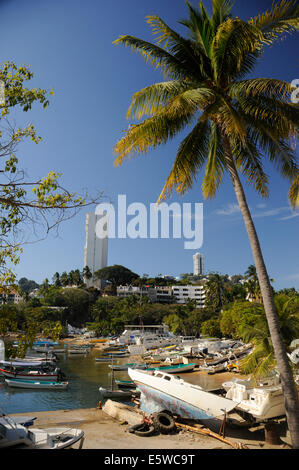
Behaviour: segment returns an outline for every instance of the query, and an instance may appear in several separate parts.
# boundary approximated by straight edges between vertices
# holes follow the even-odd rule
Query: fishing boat
[[[53,372],[49,371],[50,372],[44,372],[40,370],[19,371],[11,369],[1,369],[0,367],[0,373],[5,377],[9,379],[22,379],[27,380],[50,381],[57,381],[59,376],[61,375],[61,370],[56,368]]]
[[[114,352],[116,353],[109,352],[111,353],[106,352],[108,353],[104,353],[101,355],[108,357],[113,357],[117,358],[120,357],[127,357],[130,355],[126,353],[128,352]]]
[[[82,448],[84,440],[84,431],[78,429],[66,427],[57,427],[41,429],[24,426],[16,420],[6,415],[4,415],[0,423],[0,448],[7,448],[17,446],[19,450],[20,448],[45,449],[51,449],[55,450],[68,448],[80,441],[79,448]]]
[[[68,382],[64,382],[44,381],[39,381],[20,379],[5,379],[6,384],[10,387],[16,388],[35,389],[44,389],[59,390],[63,390],[67,388],[68,386]]]
[[[118,371],[125,371],[129,369],[129,368],[136,369],[147,369],[148,365],[145,363],[127,363],[125,364],[120,364],[114,365],[112,364],[107,367],[109,367],[113,370]]]
[[[108,389],[103,387],[99,387],[99,391],[102,397],[105,398],[128,398],[132,397],[132,391],[128,390],[123,390],[115,389],[113,390],[108,388]]]
[[[95,361],[101,363],[111,363],[111,360],[113,359],[109,358],[95,358]]]
[[[68,354],[73,355],[77,354],[80,355],[87,355],[89,353],[89,349],[84,348],[78,349],[74,348],[76,349],[68,349]]]
[[[128,388],[133,389],[131,388],[136,388],[136,386],[134,382],[130,380],[121,380],[115,379],[115,382],[119,389],[120,388]]]
[[[189,372],[193,370],[196,365],[195,363],[188,363],[186,364],[183,363],[179,364],[174,364],[164,365],[156,367],[148,367],[147,370],[150,371],[160,371],[165,372],[169,374],[174,374],[178,373]]]
[[[104,398],[119,398],[117,399],[125,398],[123,399],[128,398],[132,396],[132,392],[131,390],[127,390],[115,389],[114,384],[115,386],[114,377],[114,372],[112,369],[111,376],[111,383],[110,388],[99,387],[99,391],[101,396]]]
[[[234,401],[203,390],[200,386],[189,383],[178,377],[158,371],[139,370],[129,369],[128,373],[130,377],[135,383],[138,389],[141,393],[140,409],[148,413],[158,412],[167,410],[182,418],[199,420],[204,419],[209,419],[221,416],[235,408],[237,404]]]

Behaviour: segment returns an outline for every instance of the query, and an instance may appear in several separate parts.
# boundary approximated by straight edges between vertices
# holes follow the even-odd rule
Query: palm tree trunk
[[[281,332],[274,302],[273,293],[268,274],[266,268],[257,234],[248,206],[243,188],[234,161],[229,141],[225,135],[223,135],[223,141],[225,154],[225,158],[232,181],[237,200],[242,214],[248,235],[256,267],[265,311],[278,368],[280,375],[284,397],[285,410],[293,448],[299,448],[299,403],[297,390],[286,352]]]

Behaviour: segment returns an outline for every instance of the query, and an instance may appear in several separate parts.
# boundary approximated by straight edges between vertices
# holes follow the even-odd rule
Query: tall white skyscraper
[[[89,211],[86,215],[86,241],[84,249],[84,267],[88,266],[93,276],[94,272],[107,266],[108,244],[108,236],[103,238],[99,238],[96,233],[96,226],[97,222],[102,216],[96,214]],[[94,285],[94,280],[92,279],[85,279],[87,286]]]
[[[204,256],[198,252],[193,255],[193,274],[196,275],[203,275],[204,273]]]

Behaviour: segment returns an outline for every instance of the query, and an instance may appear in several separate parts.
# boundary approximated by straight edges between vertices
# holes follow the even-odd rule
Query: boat
[[[55,427],[42,429],[29,427],[30,429],[11,417],[4,415],[0,423],[0,448],[7,448],[17,446],[18,449],[24,448],[41,449],[51,449],[55,450],[68,448],[80,441],[79,448],[82,448],[84,440],[84,431],[78,429],[66,427]]]
[[[22,379],[5,379],[6,384],[10,387],[16,388],[37,389],[65,390],[68,386],[68,382],[43,381],[28,380]]]
[[[104,363],[109,363],[111,362],[111,358],[95,358],[96,363],[97,362]]]
[[[130,355],[126,352],[114,352],[116,353],[109,352],[111,353],[106,352],[108,353],[103,353],[102,356],[111,357],[116,357],[114,358],[123,357],[127,357]]]
[[[128,368],[136,369],[134,368],[141,369],[145,369],[149,366],[145,363],[127,363],[125,364],[120,364],[114,365],[112,364],[107,367],[109,367],[113,370],[118,371],[124,371],[130,369]]]
[[[0,372],[4,377],[14,379],[34,380],[43,381],[57,381],[59,376],[61,375],[61,371],[58,369],[56,369],[52,372],[44,372],[40,370],[17,371],[15,370],[1,369],[0,367]]]
[[[221,363],[213,365],[209,365],[206,363],[203,365],[199,365],[199,368],[200,370],[208,372],[208,374],[213,374],[218,372],[222,372],[226,370],[227,368],[228,362],[221,362]]]
[[[89,349],[83,348],[78,349],[74,348],[76,349],[68,349],[68,354],[72,354],[74,355],[76,354],[81,355],[85,355],[89,353]]]
[[[125,390],[115,389],[114,386],[115,382],[114,381],[114,372],[112,369],[111,376],[111,383],[110,388],[99,387],[99,391],[102,397],[105,398],[129,398],[133,395],[131,390]]]
[[[192,371],[196,365],[195,363],[189,363],[185,364],[183,363],[179,363],[181,364],[176,364],[164,365],[156,367],[148,367],[147,370],[150,371],[160,371],[165,372],[169,374],[188,372]]]
[[[167,410],[182,418],[198,420],[205,419],[210,419],[221,416],[235,408],[237,403],[230,399],[222,397],[207,391],[203,390],[200,386],[189,383],[176,376],[162,372],[158,370],[154,371],[145,370],[129,369],[128,373],[130,377],[135,383],[138,389],[141,393],[140,409],[150,414],[154,412],[159,412]]]
[[[285,416],[284,396],[281,383],[279,377],[271,377],[263,380],[255,385],[253,385],[251,380],[245,381],[236,381],[229,387],[225,397],[238,402],[235,410],[245,421],[259,423],[276,418]],[[294,379],[297,386],[297,391],[299,388],[299,376],[297,375]]]
[[[114,389],[114,390],[108,388],[108,389],[103,387],[99,387],[99,391],[102,397],[105,398],[128,398],[132,397],[132,391],[128,390],[127,391],[125,390]]]
[[[136,388],[136,386],[134,382],[130,380],[120,380],[116,379],[115,382],[119,389],[120,388]]]

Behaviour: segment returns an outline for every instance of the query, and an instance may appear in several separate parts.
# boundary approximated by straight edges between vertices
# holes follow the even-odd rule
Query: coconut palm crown
[[[183,37],[173,30],[158,16],[147,16],[147,21],[151,26],[156,40],[154,44],[126,35],[117,39],[114,44],[123,44],[141,53],[147,61],[162,71],[166,80],[145,88],[134,94],[127,116],[131,120],[146,118],[142,123],[131,125],[125,135],[115,146],[116,165],[121,164],[126,157],[147,152],[176,136],[183,128],[193,128],[179,146],[173,166],[159,199],[169,195],[174,189],[182,195],[193,186],[199,172],[204,171],[202,189],[205,197],[213,197],[228,166],[224,153],[225,145],[231,147],[237,169],[244,174],[262,196],[268,196],[268,178],[263,169],[263,157],[267,156],[278,168],[282,175],[293,181],[299,173],[294,150],[294,140],[298,131],[299,113],[298,106],[290,102],[290,95],[294,89],[288,82],[269,78],[245,79],[246,74],[252,71],[265,46],[273,43],[284,34],[293,32],[299,25],[299,8],[294,1],[283,1],[271,10],[247,22],[231,17],[232,3],[228,0],[213,0],[213,12],[210,17],[201,1],[198,9],[187,3],[190,18],[179,22],[187,27],[188,37]]]

